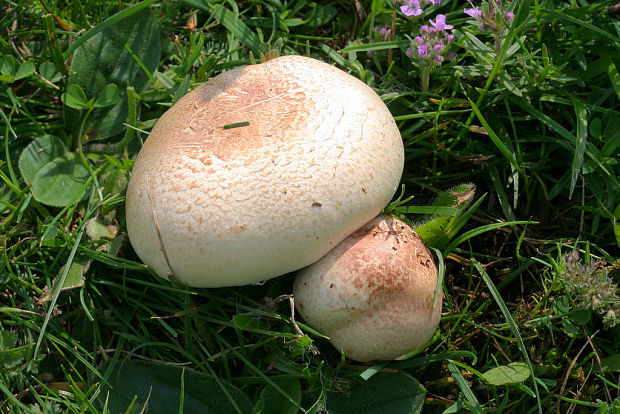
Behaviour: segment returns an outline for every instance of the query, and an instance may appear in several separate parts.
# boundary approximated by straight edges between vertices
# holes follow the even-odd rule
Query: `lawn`
[[[620,64],[620,9],[614,1],[560,0],[431,0],[243,1],[211,0],[145,1],[9,0],[0,3],[0,132],[0,413],[419,413],[491,412],[496,413],[620,413]],[[361,80],[377,93],[394,117],[404,145],[404,171],[396,193],[383,212],[412,225],[427,243],[438,267],[443,301],[441,320],[431,340],[395,361],[356,362],[330,344],[329,339],[294,311],[294,272],[246,287],[196,288],[158,275],[137,256],[127,234],[125,199],[134,161],[156,121],[184,95],[222,72],[287,55],[303,55],[326,62]]]

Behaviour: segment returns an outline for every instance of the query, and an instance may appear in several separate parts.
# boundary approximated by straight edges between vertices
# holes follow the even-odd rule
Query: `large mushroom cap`
[[[437,282],[437,269],[430,253],[418,235],[406,224],[399,220],[381,215],[346,238],[323,258],[298,273],[294,283],[295,305],[302,317],[311,325],[329,337],[332,344],[350,358],[358,361],[391,360],[403,355],[423,345],[432,337],[440,321],[443,297],[438,297],[434,307],[433,303]]]
[[[391,114],[377,94],[361,81],[332,66],[307,57],[285,56],[256,65],[236,68],[215,77],[183,97],[158,120],[135,162],[127,194],[126,209],[129,238],[141,259],[161,276],[172,275],[181,282],[196,287],[215,287],[251,284],[290,272],[316,261],[348,235],[374,217],[391,199],[399,183],[404,161],[403,143]]]

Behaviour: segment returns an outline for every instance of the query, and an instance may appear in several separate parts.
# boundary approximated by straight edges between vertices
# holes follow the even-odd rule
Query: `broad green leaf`
[[[119,101],[119,90],[116,84],[111,83],[105,86],[96,99],[93,105],[97,108],[101,108],[117,104]]]
[[[14,58],[10,55],[3,55],[5,56],[0,56],[0,74],[6,75],[10,75],[12,76],[14,72],[15,63]]]
[[[615,354],[601,359],[601,365],[603,369],[603,372],[620,372],[620,354]]]
[[[12,331],[11,331],[4,330],[0,331],[0,349],[2,350],[6,350],[14,347],[17,343],[17,337],[16,333]]]
[[[136,401],[129,413],[168,414],[182,412],[186,414],[210,414],[253,413],[253,406],[247,396],[238,389],[220,379],[186,368],[168,365],[158,365],[135,361],[119,362],[114,368],[108,380],[110,386],[103,386],[100,396],[101,407],[108,397],[108,408],[112,414],[125,413],[135,396]],[[180,406],[181,397],[183,402],[182,410]]]
[[[492,385],[502,385],[525,382],[530,376],[530,371],[528,365],[522,362],[514,362],[507,365],[493,368],[483,373],[483,378]]]
[[[147,87],[150,81],[141,64],[152,73],[159,63],[160,51],[160,37],[150,10],[146,8],[134,14],[124,15],[110,23],[106,22],[105,28],[92,35],[88,32],[89,38],[76,49],[72,58],[72,73],[68,79],[68,84],[77,84],[83,88],[87,96],[94,97],[107,94],[104,90],[110,84],[115,84],[118,88],[118,102],[111,106],[96,108],[90,115],[86,124],[85,133],[100,139],[116,135],[123,131],[128,114],[127,93],[126,88],[127,84],[132,85],[138,94]],[[71,108],[65,108],[65,116],[67,123],[74,134],[80,130],[81,117]],[[109,103],[106,98],[99,103]],[[132,53],[128,52],[127,45]]]
[[[24,347],[14,348],[17,343],[17,336],[15,332],[4,330],[0,331],[0,364],[8,369],[13,368],[19,364],[24,358]]]
[[[31,142],[21,153],[18,163],[19,169],[25,182],[29,184],[33,182],[36,174],[41,168],[54,159],[69,151],[65,145],[58,137],[51,135],[44,135]]]
[[[12,349],[8,350],[0,350],[0,361],[3,366],[8,369],[15,368],[24,359],[24,355],[23,350],[17,349]]]
[[[69,47],[65,52],[65,58],[67,58],[76,50],[92,37],[100,33],[100,32],[116,25],[120,22],[126,20],[131,16],[140,12],[148,8],[158,0],[145,0],[126,8],[121,11],[109,17],[104,21],[89,30],[81,36],[72,44]],[[209,11],[209,9],[203,6],[205,11]]]
[[[510,76],[505,72],[501,72],[503,73],[500,73],[499,78],[508,91],[519,97],[522,97],[522,93],[512,80]],[[517,45],[518,47],[518,44],[514,44]]]
[[[318,27],[327,24],[333,20],[336,16],[338,12],[337,9],[332,6],[328,5],[318,5],[318,6],[310,10],[305,14],[303,18],[306,22],[305,25],[309,27]]]
[[[89,177],[89,172],[83,164],[79,156],[75,153],[67,152],[60,156],[55,158],[40,169],[35,176],[32,185],[33,196],[40,202],[53,206],[63,206],[67,205],[77,198],[79,200]]]
[[[569,313],[570,309],[570,303],[568,297],[564,295],[561,296],[557,297],[556,296],[554,301],[553,302],[553,306],[552,306],[554,313],[555,314],[559,316],[565,316]]]
[[[62,99],[63,103],[71,108],[78,109],[88,109],[91,105],[83,89],[79,85],[75,84],[70,84],[67,88],[66,92],[62,94]]]
[[[384,0],[373,0],[372,3],[371,10],[377,15],[384,12],[391,12],[391,10],[390,9],[386,9]]]
[[[35,65],[32,63],[27,61],[22,63],[16,72],[14,76],[14,80],[17,80],[22,79],[31,75],[35,72]]]
[[[87,221],[86,226],[86,234],[93,240],[111,240],[115,238],[118,234],[118,230],[113,226],[106,225],[100,218],[94,218]]]
[[[574,324],[578,326],[585,326],[589,324],[592,318],[592,310],[585,308],[577,308],[570,312],[569,317]]]
[[[417,234],[424,240],[425,244],[435,247],[442,247],[448,242],[450,231],[461,213],[467,208],[473,199],[475,194],[475,186],[472,184],[462,184],[451,189],[439,195],[436,200],[432,203],[432,207],[440,208],[444,209],[449,208],[457,211],[452,211],[446,215],[447,211],[431,216],[431,218],[413,227]]]
[[[53,83],[59,81],[62,77],[62,73],[58,71],[55,64],[48,61],[44,61],[39,67],[39,72],[42,77]]]
[[[69,269],[66,276],[61,289],[62,291],[72,289],[83,286],[84,282],[84,277],[90,266],[92,260],[86,256],[76,256],[73,261],[69,265]],[[60,279],[61,276],[65,268],[61,268],[58,275],[56,280]]]
[[[286,380],[273,380],[282,390],[288,394],[291,399],[297,402],[297,406],[293,402],[286,398],[278,391],[269,385],[266,385],[260,397],[260,403],[262,406],[261,414],[296,414],[298,411],[298,407],[301,400],[301,386],[299,380],[295,378],[293,378]]]
[[[347,394],[335,391],[328,394],[326,401],[327,411],[334,414],[382,414],[389,413],[412,414],[421,412],[426,391],[422,385],[414,378],[407,374],[401,373],[394,374],[378,374],[373,376],[367,381],[360,382],[351,387]]]
[[[0,56],[0,82],[5,82],[9,83],[13,81],[13,79],[15,68],[15,62],[13,57],[9,55]]]

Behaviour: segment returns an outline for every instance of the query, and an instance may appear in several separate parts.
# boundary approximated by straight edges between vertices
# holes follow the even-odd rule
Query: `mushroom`
[[[293,271],[315,262],[347,236],[377,215],[390,200],[398,186],[404,164],[404,150],[399,131],[389,111],[379,96],[363,82],[330,65],[307,57],[284,56],[256,65],[234,68],[211,79],[179,100],[158,120],[135,161],[126,199],[127,233],[138,256],[160,276],[174,277],[181,283],[197,287],[216,287],[252,284]]]
[[[437,269],[430,253],[414,230],[403,222],[389,216],[379,216],[349,236],[317,262],[301,270],[296,277],[293,290],[296,308],[306,322],[330,338],[331,343],[349,358],[363,362],[394,359],[424,345],[433,335],[439,323],[442,306],[441,290],[433,307],[437,281]]]

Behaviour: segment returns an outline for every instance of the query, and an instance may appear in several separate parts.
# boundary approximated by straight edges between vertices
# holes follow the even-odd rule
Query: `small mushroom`
[[[328,64],[302,56],[285,56],[260,64],[232,69],[211,79],[182,98],[158,120],[135,161],[126,199],[127,233],[138,256],[159,275],[173,277],[180,282],[194,287],[222,287],[255,283],[299,269],[316,261],[351,233],[378,214],[390,200],[398,186],[404,162],[404,150],[399,131],[389,111],[379,96],[363,82]]]
[[[437,282],[437,268],[430,253],[413,229],[400,220],[387,216],[379,216],[349,236],[320,260],[299,272],[294,283],[294,298],[296,308],[305,321],[329,337],[332,344],[349,358],[363,362],[395,359],[425,344],[435,332],[440,320],[442,305],[442,296],[438,297],[434,307],[433,303]]]

